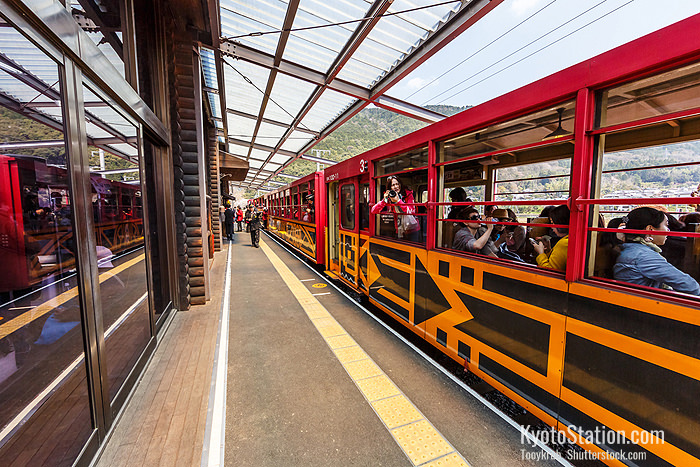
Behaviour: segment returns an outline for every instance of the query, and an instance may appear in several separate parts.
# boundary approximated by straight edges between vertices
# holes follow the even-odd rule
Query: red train
[[[693,188],[700,152],[700,14],[304,178],[257,200],[269,209],[269,232],[285,241],[427,341],[516,401],[549,425],[609,465],[700,465],[700,313],[698,296],[665,287],[623,280],[615,267],[624,241],[645,233],[644,242],[654,243],[664,261],[696,283],[700,276],[700,213],[695,213],[696,200],[682,183],[666,182],[690,175]],[[640,231],[617,228],[624,215],[637,206],[655,206],[671,226]],[[528,253],[529,237],[565,241],[564,266],[556,270],[537,251]],[[475,253],[460,250],[458,240],[468,227],[475,237],[485,230],[499,251]],[[541,214],[542,207],[567,205],[568,222],[554,221],[554,215]],[[404,191],[400,211],[382,204],[394,187]]]
[[[45,160],[39,157],[18,155],[0,155],[0,265],[0,292],[16,291],[29,288],[39,283],[47,276],[74,268],[75,261],[74,256],[71,202],[67,170],[47,164]],[[107,247],[113,254],[143,243],[142,205],[140,187],[106,179],[96,174],[91,176],[94,225],[97,245]]]

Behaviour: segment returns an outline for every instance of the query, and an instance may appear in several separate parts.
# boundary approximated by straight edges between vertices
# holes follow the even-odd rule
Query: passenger
[[[485,218],[494,217],[493,212],[498,209],[499,209],[498,206],[494,205],[486,205],[484,208],[484,216]]]
[[[257,207],[251,204],[249,207],[249,213],[250,213],[248,225],[251,238],[251,245],[259,249],[260,230],[262,227],[262,212],[257,210]]]
[[[594,276],[613,279],[613,267],[621,251],[620,245],[623,243],[624,235],[618,232],[598,232],[598,238],[597,247],[595,251],[595,257]],[[606,228],[616,229],[621,225],[623,218],[612,218]],[[598,227],[605,227],[604,223],[600,223]]]
[[[683,268],[686,254],[686,245],[687,237],[681,237],[674,236],[667,238],[666,242],[661,246],[662,254],[670,264],[679,269]],[[669,231],[679,232],[685,231],[685,224],[681,222],[671,214],[665,212],[668,221]],[[658,209],[663,212],[664,212],[664,209]],[[655,208],[655,206],[650,206]]]
[[[458,229],[454,236],[452,248],[459,250],[473,252],[484,255],[497,257],[497,249],[491,238],[491,233],[495,224],[488,224],[484,228],[480,223],[481,216],[479,215],[478,210],[471,206],[464,206],[458,213],[457,218],[467,220],[466,223],[457,223]],[[494,220],[491,217],[486,220]]]
[[[645,230],[650,233],[643,235],[625,233],[625,242],[621,247],[621,253],[614,267],[614,279],[649,287],[662,288],[667,288],[680,292],[696,295],[700,295],[700,286],[691,276],[679,270],[669,263],[661,254],[660,246],[666,242],[667,235],[663,234],[653,234],[653,232],[669,232],[668,219],[665,213],[657,209],[649,207],[640,207],[631,211],[625,220],[625,228],[633,230]]]
[[[552,248],[555,246],[559,239],[559,238],[553,230],[553,229],[548,227],[547,230],[546,239],[550,244]],[[544,218],[548,219],[550,211],[556,207],[555,205],[549,205],[544,207],[539,215],[539,218]]]
[[[394,222],[394,226],[396,238],[402,238],[419,243],[421,239],[420,225],[414,215],[416,211],[414,206],[408,206],[404,203],[410,204],[415,203],[413,192],[409,189],[403,186],[397,176],[388,176],[387,183],[389,187],[385,192],[382,199],[371,208],[371,214],[375,215],[381,213],[384,208],[388,206],[388,211],[393,214]]]
[[[244,214],[243,211],[240,206],[238,206],[236,212],[236,219],[238,230],[240,233],[242,230],[242,222],[244,218]]]
[[[224,211],[224,218],[225,236],[227,240],[233,241],[235,233],[234,228],[234,212],[231,207],[230,202],[227,202],[226,207]]]
[[[491,235],[491,239],[496,247],[498,247],[506,241],[506,226],[502,224],[495,224],[492,231]],[[511,222],[511,219],[509,218],[507,210],[503,209],[496,209],[492,211],[491,216],[494,221]]]
[[[248,203],[247,209],[244,216],[244,220],[246,225],[246,232],[250,232],[250,224],[251,220],[254,210],[253,211],[254,206],[251,202],[249,205]]]
[[[465,191],[462,187],[457,187],[450,191],[449,196],[451,202],[455,203],[462,202],[466,202],[470,201]],[[447,216],[447,219],[457,219],[457,215],[462,207],[460,206],[452,206]]]
[[[539,267],[547,268],[565,272],[568,255],[568,228],[551,227],[553,233],[559,238],[554,247],[552,247],[550,242],[546,241],[538,241],[533,244],[534,249],[537,254],[536,261]],[[549,211],[549,219],[552,224],[569,224],[570,213],[569,208],[565,205],[561,205],[555,207]]]
[[[689,232],[697,232],[697,226],[700,225],[700,212],[692,212],[680,218],[684,225],[684,231]]]
[[[503,227],[504,232],[502,236],[503,240],[498,246],[498,256],[502,258],[526,262],[528,257],[532,257],[532,246],[526,242],[526,230],[524,226],[518,225],[508,225]],[[505,211],[507,217],[500,217],[500,212],[505,210],[497,210],[496,215],[501,221],[517,223],[518,219],[516,215],[510,208]]]

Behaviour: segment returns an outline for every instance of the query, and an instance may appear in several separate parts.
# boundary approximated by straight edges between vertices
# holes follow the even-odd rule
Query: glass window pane
[[[417,168],[426,167],[428,164],[428,148],[426,147],[413,150],[406,153],[384,159],[375,163],[376,175],[379,176],[395,173]]]
[[[417,205],[427,194],[427,169],[405,174],[377,179],[377,202],[371,209],[371,214],[376,215],[375,227],[377,235],[415,242],[425,242],[427,231],[426,227],[427,215],[427,208],[423,205]]]
[[[3,147],[0,157],[0,402],[0,431],[8,434],[0,442],[0,455],[3,465],[70,465],[79,454],[93,429],[86,373],[81,315],[75,230],[76,218],[69,174],[72,157],[67,152],[61,119],[62,105],[57,64],[0,18],[0,47],[5,55],[0,70],[0,92],[4,97],[0,109],[0,137]],[[50,436],[35,436],[42,426],[53,426]]]
[[[341,228],[348,230],[354,230],[355,226],[355,205],[354,194],[355,190],[353,184],[348,184],[341,187]]]
[[[369,183],[360,184],[360,196],[359,203],[360,225],[360,230],[369,230],[369,214],[370,206],[369,208],[370,190]]]
[[[553,108],[540,111],[506,122],[498,124],[445,141],[438,144],[438,162],[444,162],[482,154],[494,153],[500,151],[573,135],[574,119],[574,102],[570,101]]]
[[[125,151],[116,151],[111,146],[103,145],[88,131],[88,136],[95,146],[87,148],[93,155],[91,162],[92,204],[100,287],[100,308],[105,334],[106,356],[110,400],[113,400],[151,337],[145,260],[142,198],[143,188],[139,170],[140,160],[136,136],[138,129],[88,87],[95,86],[85,82],[85,101],[95,100],[101,104],[99,116],[94,114],[91,108],[85,108],[86,120],[101,121],[100,130],[110,134],[112,138],[124,138],[135,156],[131,156]]]
[[[648,78],[629,83],[604,91],[601,95],[600,113],[598,117],[598,127],[605,127],[671,113],[700,107],[700,62]]]

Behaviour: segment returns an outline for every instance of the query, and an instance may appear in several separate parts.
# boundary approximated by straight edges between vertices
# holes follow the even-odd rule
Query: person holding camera
[[[398,177],[392,175],[387,178],[387,184],[389,188],[385,191],[382,199],[371,208],[371,214],[379,214],[386,208],[393,214],[395,231],[397,238],[401,238],[420,243],[421,239],[420,225],[415,217],[415,206],[409,205],[415,203],[413,192],[409,189],[403,186]]]
[[[256,207],[252,203],[248,207],[248,212],[246,216],[249,220],[248,225],[251,237],[251,242],[253,247],[259,248],[260,230],[262,227],[262,212],[258,211]]]
[[[552,248],[549,241],[544,242],[540,240],[530,240],[537,255],[536,260],[538,266],[563,272],[565,271],[568,257],[568,228],[551,227],[551,230],[559,239]],[[570,209],[565,205],[559,205],[549,211],[549,219],[552,224],[568,225],[570,220]]]
[[[457,219],[462,219],[468,221],[457,223],[459,228],[455,233],[453,241],[452,248],[459,250],[477,253],[488,256],[497,257],[497,248],[491,238],[491,235],[495,225],[490,223],[483,226],[480,224],[481,216],[476,208],[469,206],[465,206],[457,212]],[[486,221],[497,221],[497,219],[488,217]]]

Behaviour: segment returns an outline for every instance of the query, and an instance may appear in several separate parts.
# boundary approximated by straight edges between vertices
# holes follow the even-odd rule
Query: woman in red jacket
[[[242,231],[242,223],[244,215],[242,210],[239,205],[237,209],[236,214],[236,219],[239,233],[240,232]]]
[[[386,208],[393,216],[395,235],[398,238],[416,242],[421,242],[421,236],[420,225],[414,215],[416,210],[411,204],[415,203],[413,192],[402,184],[398,177],[392,175],[387,178],[387,184],[390,188],[385,191],[383,198],[371,208],[371,214],[379,214]]]

